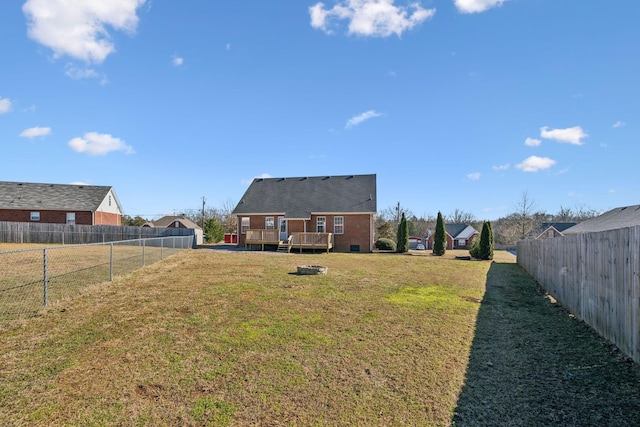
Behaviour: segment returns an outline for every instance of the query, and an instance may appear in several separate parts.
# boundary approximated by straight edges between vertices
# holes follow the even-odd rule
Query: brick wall
[[[47,211],[25,210],[0,210],[0,221],[19,222],[33,222],[59,224],[66,224],[66,215],[68,211]],[[75,212],[76,216],[75,223],[79,225],[92,225],[92,216],[91,212]],[[31,212],[40,212],[40,221],[31,221]]]

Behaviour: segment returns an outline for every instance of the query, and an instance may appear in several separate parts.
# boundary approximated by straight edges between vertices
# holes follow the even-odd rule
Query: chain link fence
[[[112,280],[116,276],[128,273],[147,265],[154,263],[193,246],[194,236],[173,236],[169,237],[129,240],[107,243],[51,247],[0,252],[0,322],[15,319],[34,316],[41,310],[54,302],[73,297],[90,285]]]

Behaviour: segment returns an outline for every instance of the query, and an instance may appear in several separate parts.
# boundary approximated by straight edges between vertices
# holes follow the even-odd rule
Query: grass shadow
[[[578,321],[560,305],[553,302],[527,273],[516,264],[493,262],[487,276],[486,289],[479,312],[464,383],[452,421],[453,426],[528,426],[551,425],[576,426],[640,426],[640,368],[582,322]]]

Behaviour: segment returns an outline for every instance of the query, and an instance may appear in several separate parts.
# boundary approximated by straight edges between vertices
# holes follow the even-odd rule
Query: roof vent
[[[323,180],[327,180],[331,178],[331,176],[327,176],[323,178],[321,179]]]

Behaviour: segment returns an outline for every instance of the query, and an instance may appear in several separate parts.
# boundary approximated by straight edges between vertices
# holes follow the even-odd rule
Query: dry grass
[[[517,426],[513,398],[502,406],[499,394],[507,389],[497,384],[507,373],[526,376],[526,363],[505,366],[516,353],[493,346],[490,337],[493,332],[500,347],[523,334],[515,329],[518,305],[540,307],[541,313],[529,318],[530,326],[550,317],[531,333],[553,336],[539,346],[552,345],[567,338],[556,329],[574,331],[584,327],[550,305],[514,264],[511,256],[500,252],[497,263],[459,261],[450,253],[443,257],[378,254],[283,255],[270,253],[225,253],[205,249],[185,252],[102,286],[94,288],[39,317],[6,327],[0,334],[0,425],[112,425],[116,426],[285,425],[451,425],[497,425],[493,412]],[[635,381],[640,377],[636,369],[621,358],[597,359],[613,372],[621,371]],[[326,276],[295,276],[296,265],[323,264],[330,269]],[[608,349],[598,338],[588,334],[578,338],[586,343],[579,353],[598,347]],[[494,291],[496,274],[512,299],[503,302]],[[546,387],[537,376],[525,385],[539,395]],[[544,402],[522,399],[521,407],[540,405],[545,412]],[[574,361],[580,375],[596,371]],[[525,361],[532,361],[525,345],[518,349]],[[551,372],[553,360],[538,358]],[[619,426],[630,420],[618,414]],[[616,404],[609,399],[599,409]],[[626,403],[640,403],[633,395]],[[546,400],[561,403],[547,393]],[[485,374],[490,361],[493,372]],[[527,291],[519,296],[519,285]]]

